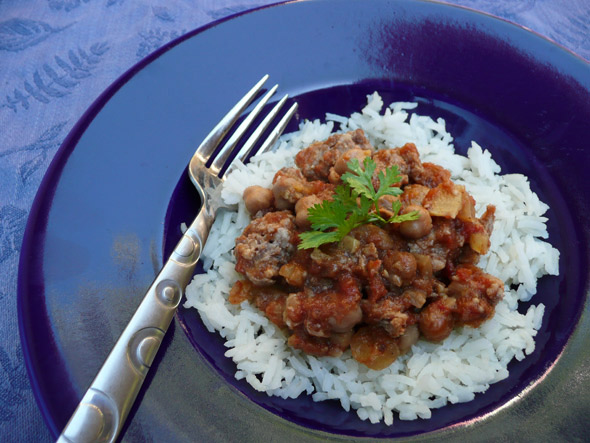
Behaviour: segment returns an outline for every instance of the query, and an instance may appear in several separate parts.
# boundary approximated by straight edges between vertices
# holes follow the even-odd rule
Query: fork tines
[[[216,149],[245,110],[259,94],[269,76],[265,75],[222,119],[205,138],[197,150],[196,155],[205,165],[215,152],[215,157],[209,169],[212,174],[219,175],[228,161],[237,144],[244,136],[264,107],[277,90],[278,85],[274,86],[267,91],[220,149],[216,153]],[[269,127],[272,121],[276,118],[287,99],[287,94],[279,100],[240,148],[234,159],[245,160],[261,137]],[[297,103],[294,103],[270,132],[258,149],[258,153],[265,152],[273,147],[297,109]],[[229,170],[229,168],[224,172],[224,178]]]

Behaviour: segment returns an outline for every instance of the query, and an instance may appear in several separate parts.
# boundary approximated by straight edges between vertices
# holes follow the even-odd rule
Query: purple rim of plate
[[[324,110],[313,110],[320,100],[334,106],[343,106],[340,97],[350,90],[350,102],[357,104],[363,93],[376,86],[387,92],[394,98],[410,96],[422,100],[428,112],[448,112],[450,119],[457,118],[453,124],[460,128],[463,119],[468,122],[463,129],[475,128],[479,130],[489,122],[508,143],[520,151],[498,148],[501,164],[516,168],[517,172],[536,169],[544,172],[532,179],[534,188],[553,205],[551,235],[568,251],[565,272],[575,277],[572,282],[562,279],[546,280],[542,285],[550,290],[564,291],[572,297],[569,309],[557,310],[554,316],[549,315],[550,326],[556,326],[560,337],[553,337],[551,327],[541,329],[547,346],[528,357],[534,359],[532,373],[523,367],[520,379],[510,388],[505,387],[497,391],[495,400],[479,406],[478,410],[469,412],[469,404],[453,405],[466,419],[441,419],[436,426],[425,425],[426,432],[444,428],[448,433],[439,436],[450,436],[454,426],[464,431],[471,420],[481,421],[489,415],[501,415],[513,405],[512,398],[516,395],[524,397],[521,402],[546,401],[541,386],[561,386],[561,379],[574,371],[583,371],[567,354],[566,344],[571,341],[567,349],[576,349],[587,342],[588,330],[584,317],[578,324],[587,291],[587,256],[588,228],[580,225],[579,218],[588,215],[587,195],[573,196],[564,190],[575,181],[564,172],[572,169],[575,174],[588,164],[582,153],[563,150],[558,158],[552,158],[547,150],[532,150],[528,146],[538,144],[539,140],[526,140],[527,134],[520,133],[517,127],[505,124],[502,115],[489,109],[472,105],[466,93],[450,96],[447,91],[437,91],[435,85],[421,87],[401,80],[395,84],[365,75],[362,79],[351,83],[337,79],[333,88],[312,86],[306,90],[295,81],[291,87],[303,104],[310,103],[299,113],[304,117],[320,117]],[[47,253],[46,231],[55,193],[71,155],[89,128],[107,105],[130,81],[156,61],[195,36],[207,35],[207,31],[215,29],[220,32],[235,21],[244,22],[256,21],[260,15],[268,14],[276,19],[282,10],[296,12],[301,8],[323,8],[320,1],[295,3],[276,7],[267,6],[207,25],[171,42],[134,66],[110,86],[92,105],[74,127],[55,156],[43,180],[31,210],[25,233],[19,266],[18,299],[19,325],[27,368],[35,395],[43,415],[52,433],[57,436],[63,423],[64,412],[55,410],[56,403],[48,404],[46,375],[40,371],[40,365],[52,356],[36,342],[35,323],[50,323],[49,308],[43,304],[32,310],[32,304],[43,300],[42,295],[33,295],[38,290],[43,296],[46,289],[45,281],[36,276],[47,267],[40,252]],[[442,6],[434,2],[400,2],[400,10],[417,14],[431,8],[444,12],[449,20],[457,16],[467,17],[488,27],[479,36],[490,39],[487,43],[492,49],[503,50],[523,64],[527,55],[543,77],[553,72],[560,82],[558,86],[567,89],[586,73],[590,72],[587,62],[542,36],[535,35],[525,29],[487,15],[455,6]],[[419,426],[410,425],[397,431],[367,424],[335,412],[333,405],[326,408],[303,402],[296,403],[311,410],[302,415],[283,402],[270,403],[247,387],[228,378],[227,368],[220,368],[219,349],[203,349],[195,338],[202,338],[203,331],[195,332],[194,314],[181,311],[178,322],[189,340],[202,352],[210,365],[220,371],[222,378],[236,388],[232,393],[242,392],[269,411],[305,427],[328,432],[339,432],[335,426],[313,419],[316,414],[325,413],[344,421],[349,428],[343,434],[354,436],[393,437],[420,434]],[[44,345],[59,354],[54,356],[58,361],[52,363],[54,381],[63,383],[63,395],[70,399],[60,404],[70,406],[84,387],[64,367],[69,364],[60,353],[60,345],[50,333]],[[187,214],[175,206],[176,202],[184,203],[190,194],[182,178],[173,196],[162,235],[168,249],[176,234],[173,228],[177,220]],[[509,30],[515,39],[512,46],[498,37],[496,27]],[[136,409],[134,415],[141,424],[148,427],[149,411]],[[557,61],[567,61],[566,65],[575,72],[559,72]],[[510,414],[524,420],[531,420],[529,416],[513,409]],[[578,93],[589,95],[590,85],[579,84]],[[575,116],[564,123],[579,128],[579,123]],[[570,371],[556,370],[558,358],[560,365],[571,365]],[[453,35],[461,27],[455,24],[457,30],[451,27],[441,32]],[[306,432],[296,427],[292,431],[298,439]],[[39,330],[43,332],[53,332],[54,325],[48,324]],[[184,339],[174,332],[171,346]],[[566,164],[565,156],[575,157],[574,166]],[[559,380],[547,381],[551,373],[558,373]],[[519,47],[526,43],[534,43],[534,49]],[[390,32],[395,30],[384,26],[377,31]],[[570,335],[575,328],[578,338],[570,340]],[[411,80],[411,72],[402,70],[402,74]],[[128,436],[135,435],[136,428],[129,428]],[[541,60],[545,62],[547,71],[542,71]],[[586,114],[590,113],[587,107],[581,109]],[[556,104],[559,97],[550,96]],[[381,7],[388,2],[376,2]],[[550,51],[545,56],[540,50]],[[376,35],[377,41],[385,41]],[[350,2],[340,2],[349,6]],[[394,60],[385,60],[394,64]],[[157,420],[152,426],[158,426]]]
[[[21,258],[19,262],[18,287],[18,304],[19,332],[22,338],[26,337],[26,332],[23,328],[25,313],[22,306],[22,288],[29,283],[31,269],[25,258],[30,254],[38,253],[37,241],[33,241],[32,237],[39,222],[44,223],[57,182],[68,158],[77,145],[82,135],[108,101],[135,75],[163,54],[184,41],[196,35],[235,17],[286,2],[276,3],[233,14],[221,19],[213,21],[204,26],[189,32],[166,43],[131,67],[104,90],[82,115],[68,134],[54,156],[40,184],[39,189],[34,199],[27,222],[21,250]],[[44,400],[40,397],[37,379],[33,376],[29,350],[26,346],[27,342],[23,340],[23,350],[28,373],[35,397],[47,424],[54,436],[58,436],[61,430],[56,428],[50,413],[45,406]],[[39,237],[43,241],[43,234]],[[43,314],[38,318],[43,319]]]
[[[135,75],[163,54],[182,42],[238,16],[282,4],[289,1],[275,3],[242,11],[214,21],[171,40],[135,64],[126,71],[102,92],[83,114],[70,131],[55,154],[41,182],[35,197],[28,217],[22,244],[19,265],[17,297],[17,304],[19,331],[22,343],[25,363],[34,395],[43,417],[53,436],[58,437],[62,430],[54,421],[52,412],[48,408],[39,388],[38,379],[35,377],[27,333],[24,325],[26,321],[25,316],[34,314],[35,320],[48,321],[45,311],[33,314],[27,313],[23,305],[23,288],[29,285],[33,270],[27,260],[30,256],[35,256],[39,251],[37,244],[44,241],[44,230],[37,238],[33,239],[39,227],[45,230],[46,215],[51,204],[51,200],[62,171],[70,155],[77,145],[82,135],[108,101]],[[42,264],[38,261],[34,264],[40,268]],[[77,395],[70,389],[68,394]]]

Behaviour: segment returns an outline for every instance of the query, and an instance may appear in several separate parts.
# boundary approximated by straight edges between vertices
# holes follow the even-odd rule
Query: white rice
[[[316,120],[302,123],[298,132],[284,136],[277,150],[254,157],[247,166],[240,164],[228,178],[220,194],[227,205],[237,205],[237,211],[219,214],[202,255],[206,273],[197,275],[187,289],[185,307],[196,307],[208,331],[216,331],[225,339],[226,355],[237,364],[236,379],[245,379],[256,390],[284,398],[295,398],[302,394],[311,395],[315,401],[337,399],[346,411],[353,409],[361,419],[392,425],[395,416],[402,420],[429,419],[432,410],[453,403],[472,401],[476,393],[484,393],[492,384],[508,377],[507,364],[514,359],[521,361],[535,350],[534,338],[542,324],[544,304],[531,305],[524,315],[517,312],[518,303],[528,301],[536,292],[536,282],[542,275],[558,275],[559,252],[544,240],[548,237],[544,214],[548,208],[531,190],[527,178],[519,174],[500,175],[500,169],[488,152],[473,141],[466,157],[454,154],[453,138],[445,129],[445,121],[408,113],[418,106],[414,103],[393,103],[384,110],[381,97],[374,92],[365,108],[348,118],[328,113],[326,124]],[[464,185],[477,201],[476,210],[480,216],[489,203],[497,207],[490,252],[480,260],[480,267],[503,280],[506,286],[504,300],[497,305],[495,317],[476,329],[466,327],[456,330],[440,345],[421,340],[410,351],[384,370],[374,371],[355,361],[348,351],[340,358],[310,356],[287,346],[284,334],[254,307],[245,302],[233,307],[227,300],[230,288],[240,275],[234,270],[233,241],[251,221],[242,201],[243,189],[254,184],[269,187],[276,170],[293,163],[294,154],[314,141],[326,139],[334,130],[334,123],[340,124],[339,133],[361,127],[376,148],[397,147],[409,142],[415,143],[423,161],[436,163],[450,170],[455,183]]]

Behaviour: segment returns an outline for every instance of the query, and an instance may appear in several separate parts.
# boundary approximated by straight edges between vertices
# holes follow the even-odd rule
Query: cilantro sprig
[[[396,165],[378,173],[379,187],[375,189],[372,179],[377,166],[375,162],[369,157],[365,157],[362,168],[357,159],[353,159],[347,163],[348,171],[341,176],[342,184],[336,187],[332,200],[326,200],[309,208],[308,215],[312,230],[299,234],[301,242],[297,248],[302,249],[316,248],[327,243],[337,242],[344,238],[351,230],[364,224],[373,223],[383,224],[390,223],[397,223],[418,218],[418,214],[414,212],[400,215],[401,203],[395,199],[392,204],[392,216],[387,219],[379,214],[378,203],[380,198],[387,195],[398,196],[402,193],[401,189],[392,185],[402,180]]]

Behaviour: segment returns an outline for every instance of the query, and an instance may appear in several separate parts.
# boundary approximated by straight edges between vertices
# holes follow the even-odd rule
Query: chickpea
[[[415,278],[417,270],[417,263],[415,257],[410,253],[406,252],[387,250],[383,258],[383,267],[387,272],[388,278],[392,284],[399,287],[410,282]]]
[[[264,188],[260,186],[255,185],[246,188],[243,194],[243,198],[247,209],[252,215],[256,214],[258,211],[271,208],[273,204],[274,198],[273,193],[270,189]]]
[[[391,365],[401,353],[396,342],[382,327],[375,325],[361,327],[353,336],[350,345],[351,352],[354,359],[370,368],[374,370],[381,370]]]
[[[434,342],[440,342],[450,335],[455,325],[454,311],[457,306],[453,306],[454,298],[449,297],[436,300],[427,306],[421,311],[419,321],[419,329],[423,336],[428,340]]]
[[[427,235],[432,229],[432,220],[430,214],[424,207],[416,205],[410,205],[402,209],[401,214],[406,214],[415,211],[418,213],[418,219],[407,221],[400,223],[399,228],[400,232],[404,237],[412,239],[418,239]]]
[[[274,197],[274,205],[278,210],[292,209],[297,200],[313,192],[313,185],[307,181],[300,170],[293,167],[280,169],[274,176],[272,190]]]
[[[321,204],[322,200],[316,195],[310,195],[299,199],[295,205],[295,223],[299,228],[304,229],[310,228],[311,224],[308,219],[308,209],[317,204]]]
[[[418,341],[420,334],[419,327],[415,324],[408,326],[405,332],[398,340],[398,346],[400,354],[404,354],[408,352],[414,344]]]
[[[360,305],[357,305],[343,315],[339,316],[342,318],[337,318],[334,316],[329,318],[329,324],[334,332],[339,333],[343,333],[352,330],[352,328],[362,320],[362,316],[363,314]]]
[[[330,336],[330,340],[334,347],[338,349],[346,350],[349,346],[353,335],[353,331],[352,330],[342,333],[334,333]],[[333,356],[339,357],[343,352],[338,353],[337,349]]]

